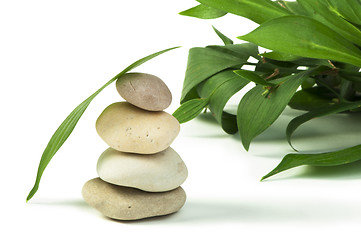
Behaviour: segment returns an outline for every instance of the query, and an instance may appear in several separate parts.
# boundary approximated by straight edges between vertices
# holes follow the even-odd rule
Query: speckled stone
[[[100,115],[96,122],[96,129],[99,135],[110,147],[119,151],[125,152],[145,154],[153,154],[164,150],[170,146],[170,145],[180,132],[180,125],[178,120],[171,115],[163,111],[153,112],[147,111],[134,106],[127,102],[118,102],[110,105]]]

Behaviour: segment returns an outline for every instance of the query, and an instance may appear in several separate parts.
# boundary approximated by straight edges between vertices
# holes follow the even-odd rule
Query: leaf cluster
[[[304,111],[301,115],[290,121],[286,129],[286,137],[291,146],[291,136],[299,126],[315,118],[338,113],[350,113],[359,111],[361,107],[361,0],[308,0],[286,1],[256,0],[197,0],[200,5],[179,14],[203,19],[218,18],[230,13],[247,18],[259,24],[255,30],[238,38],[248,43],[236,44],[218,30],[214,29],[225,45],[217,46],[197,47],[190,49],[181,98],[181,107],[173,114],[182,122],[189,121],[201,113],[204,108],[208,108],[226,133],[231,134],[239,132],[244,148],[248,150],[253,139],[273,124],[287,106]],[[294,153],[286,155],[278,166],[268,174],[263,179],[288,169],[303,165],[330,166],[345,164],[361,159],[361,144],[334,152],[309,154]],[[238,105],[237,114],[232,114],[224,111],[227,101],[236,93],[250,83],[256,85],[244,95]],[[259,46],[271,50],[264,53],[258,51]],[[254,66],[254,71],[245,70],[247,66]],[[256,62],[250,60],[252,56]]]

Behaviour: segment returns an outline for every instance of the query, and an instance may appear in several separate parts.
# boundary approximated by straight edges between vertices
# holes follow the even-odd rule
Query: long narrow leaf
[[[321,22],[331,28],[350,41],[361,46],[361,31],[355,26],[346,20],[344,19],[334,12],[330,10],[330,5],[323,0],[297,0],[309,13],[307,15]]]
[[[206,80],[204,84],[199,88],[200,96],[210,98],[209,106],[208,106],[213,115],[217,121],[217,122],[221,124],[223,130],[229,134],[233,134],[238,131],[237,124],[236,120],[234,115],[225,113],[224,109],[228,101],[233,95],[239,91],[250,82],[237,75],[230,69],[219,73]]]
[[[102,90],[127,72],[151,59],[159,55],[176,48],[170,48],[165,50],[157,52],[141,59],[133,63],[126,68],[110,80],[104,85],[94,93],[75,108],[63,122],[55,132],[51,138],[44,151],[41,158],[38,169],[35,183],[33,187],[28,195],[26,200],[29,201],[34,195],[38,190],[41,178],[45,169],[53,157],[70,135],[84,112],[86,110],[90,103]]]
[[[359,0],[325,0],[332,6],[331,10],[338,14],[349,21],[359,25],[361,25],[361,1]]]
[[[359,102],[345,103],[341,103],[327,107],[326,107],[308,112],[293,119],[288,125],[286,131],[287,140],[293,149],[294,147],[292,146],[291,139],[292,135],[299,126],[312,119],[319,117],[326,116],[331,114],[338,113],[350,110],[361,107],[361,101],[357,101]]]
[[[198,99],[192,99],[182,104],[173,114],[173,115],[181,124],[189,121],[197,117],[208,104],[209,100],[209,98],[200,98]]]
[[[292,97],[305,78],[311,73],[308,71],[278,79],[271,82],[279,85],[279,87],[270,92],[268,97],[263,95],[264,89],[262,85],[258,85],[245,94],[243,98],[242,98],[238,107],[237,116],[238,126],[240,135],[244,148],[248,150],[251,142],[253,139],[267,129],[279,116],[285,108]]]
[[[188,57],[188,60],[186,72],[182,90],[181,103],[183,103],[191,99],[191,96],[194,92],[194,88],[199,84],[210,77],[217,73],[229,68],[234,67],[239,67],[246,63],[249,57],[254,55],[257,56],[258,54],[258,47],[254,44],[250,43],[241,44],[221,46],[210,46],[203,48],[198,47],[190,49]]]
[[[286,155],[278,166],[269,173],[262,178],[261,181],[286,170],[296,167],[304,165],[315,166],[334,166],[346,164],[351,163],[357,161],[361,159],[361,144],[353,147],[348,148],[338,151],[325,153],[315,154],[290,154]]]
[[[281,52],[286,52],[298,56],[325,59],[339,61],[348,63],[361,67],[361,51],[350,42],[332,29],[317,21],[308,17],[300,16],[287,16],[270,20],[259,27],[250,33],[239,38],[243,40],[252,42],[265,48]]]
[[[255,73],[251,71],[245,70],[235,70],[234,73],[242,77],[247,80],[255,83],[259,85],[266,86],[275,86],[275,84],[271,82],[265,80]]]
[[[217,35],[219,36],[225,45],[232,45],[233,43],[233,41],[222,33],[217,29],[213,26],[212,26]]]
[[[255,22],[260,24],[268,20],[279,17],[291,14],[288,10],[282,7],[278,4],[270,0],[196,0],[199,2],[207,6],[219,9],[223,11],[238,15],[249,19]]]
[[[199,18],[202,19],[213,19],[221,17],[227,14],[227,12],[214,8],[206,6],[202,4],[201,4],[187,10],[183,11],[179,13],[181,15]]]

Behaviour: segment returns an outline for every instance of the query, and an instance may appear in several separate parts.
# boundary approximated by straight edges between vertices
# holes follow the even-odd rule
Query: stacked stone
[[[120,220],[133,220],[170,214],[176,212],[185,204],[186,194],[180,186],[186,179],[188,175],[187,167],[178,154],[169,146],[177,136],[180,130],[179,122],[171,115],[163,111],[170,105],[172,98],[171,93],[165,83],[157,77],[149,74],[139,73],[128,73],[117,80],[116,86],[119,93],[126,101],[114,103],[107,107],[98,118],[96,124],[96,129],[99,135],[110,147],[101,154],[98,160],[97,167],[98,178],[90,180],[83,186],[82,193],[84,200],[91,206],[95,208],[108,217]]]

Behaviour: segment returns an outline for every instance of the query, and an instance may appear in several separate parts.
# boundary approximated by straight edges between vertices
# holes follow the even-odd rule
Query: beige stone
[[[172,98],[171,92],[164,82],[159,78],[155,76],[150,74],[140,73],[127,73],[121,77],[117,80],[116,85],[117,90],[122,97],[127,101],[132,104],[140,108],[151,111],[161,111],[167,108],[171,104]]]
[[[126,102],[118,102],[112,104],[105,109],[96,121],[96,129],[99,135],[110,147],[119,151],[125,152],[145,154],[153,154],[164,150],[170,146],[170,145],[179,133],[180,129],[179,121],[171,115],[163,111],[155,112],[145,111]]]
[[[85,183],[82,190],[82,194],[85,201],[104,215],[112,219],[125,220],[133,220],[170,214],[178,211],[184,204],[186,200],[186,195],[183,189],[179,187],[171,191],[158,193],[146,192],[138,189],[114,185],[103,181],[99,178],[95,178]]]
[[[97,167],[98,176],[105,181],[117,185],[137,188],[145,191],[156,192],[168,191],[176,188],[182,184],[186,179],[188,175],[187,167],[179,155],[170,147],[165,150],[155,154],[141,154],[125,153],[109,148],[102,153],[98,160]]]

